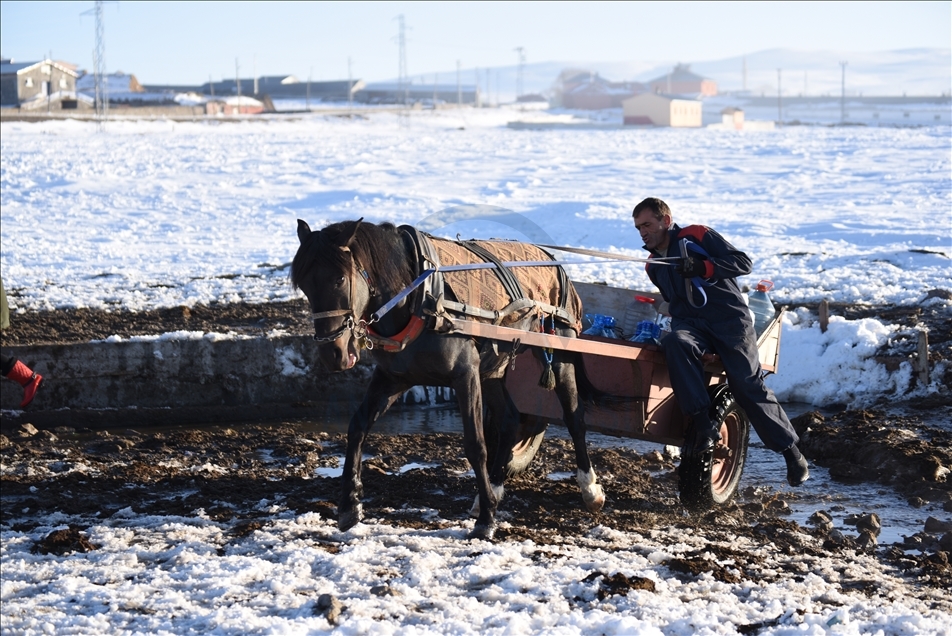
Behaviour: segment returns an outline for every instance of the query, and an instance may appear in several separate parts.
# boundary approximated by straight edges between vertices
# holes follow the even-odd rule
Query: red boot
[[[21,405],[21,409],[27,407],[33,400],[43,381],[43,377],[34,372],[21,361],[17,360],[12,370],[5,376],[24,387],[24,397]]]

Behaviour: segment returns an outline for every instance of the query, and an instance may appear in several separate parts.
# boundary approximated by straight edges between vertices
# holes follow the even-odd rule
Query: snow
[[[572,114],[507,109],[423,111],[408,116],[364,110],[360,119],[311,116],[232,123],[109,122],[104,133],[80,121],[1,124],[2,273],[14,312],[73,307],[144,309],[216,302],[266,302],[297,297],[287,282],[287,266],[297,246],[296,218],[317,226],[347,218],[410,223],[447,236],[507,237],[644,256],[629,211],[644,196],[660,196],[671,205],[679,224],[708,224],[752,256],[756,269],[742,284],[773,280],[775,304],[814,302],[921,304],[930,289],[950,287],[952,189],[949,127],[881,128],[791,127],[751,134],[698,130],[510,130],[509,120],[566,121]],[[879,583],[873,598],[842,593],[834,563],[804,555],[769,555],[802,564],[802,580],[719,582],[706,575],[682,581],[664,566],[671,558],[703,547],[703,540],[672,526],[643,536],[595,528],[577,544],[539,547],[529,541],[492,544],[464,539],[472,521],[446,520],[439,532],[392,527],[369,520],[344,534],[316,512],[297,516],[275,501],[261,502],[270,515],[264,527],[237,540],[200,510],[190,517],[148,517],[128,511],[92,522],[89,539],[103,547],[90,553],[58,557],[31,553],[32,543],[73,520],[60,514],[31,531],[0,529],[4,633],[133,633],[630,634],[732,633],[739,626],[782,617],[763,634],[951,634],[949,615],[906,593],[903,582],[879,560],[859,555],[846,564],[852,574]],[[784,319],[780,372],[768,381],[781,400],[860,405],[880,395],[908,395],[910,365],[890,373],[871,356],[898,328],[872,319],[851,321],[834,315],[825,334],[807,311],[797,308]],[[572,278],[649,290],[643,268],[622,264],[592,263],[570,267]],[[599,599],[585,577],[594,572],[651,578],[658,589]],[[336,628],[314,611],[315,598],[325,592],[337,597],[347,608]],[[305,361],[282,349],[284,374],[306,373]],[[235,337],[180,331],[160,338]],[[928,303],[952,314],[952,302],[933,297]],[[325,541],[342,542],[339,553],[325,550]],[[737,550],[764,550],[738,539]],[[217,475],[228,468],[206,465],[201,470]],[[439,519],[439,510],[419,510],[420,515]]]
[[[287,281],[287,266],[297,246],[296,218],[304,218],[314,227],[349,218],[408,223],[443,236],[507,237],[645,256],[629,216],[632,206],[647,195],[668,200],[679,224],[701,223],[713,227],[754,258],[755,271],[740,283],[752,287],[761,279],[773,280],[777,305],[819,301],[911,305],[923,302],[929,289],[949,288],[952,242],[949,127],[891,128],[791,127],[756,133],[697,130],[574,130],[514,131],[504,125],[511,121],[568,122],[573,114],[512,108],[415,112],[410,116],[365,110],[361,120],[313,115],[224,125],[168,122],[111,122],[105,135],[81,121],[2,124],[3,275],[14,310],[84,307],[140,309],[217,302],[266,302],[297,297]],[[781,400],[860,406],[884,393],[902,395],[910,385],[910,365],[889,374],[872,354],[891,337],[892,327],[875,322],[835,320],[826,335],[809,316],[789,316],[783,328],[782,372],[768,381]],[[569,265],[572,278],[643,290],[651,287],[642,267],[621,263]],[[819,380],[818,368],[841,379],[836,385]],[[305,365],[289,361],[286,373],[300,373]],[[929,299],[951,311],[949,301]]]
[[[880,592],[874,599],[845,594],[829,580],[838,578],[821,559],[798,554],[779,558],[802,565],[803,580],[769,584],[747,580],[729,585],[705,575],[685,580],[671,575],[664,564],[684,553],[703,548],[704,542],[675,528],[658,528],[648,536],[612,531],[598,525],[580,542],[541,548],[531,541],[492,543],[465,539],[466,528],[447,520],[445,529],[425,531],[365,523],[344,534],[318,513],[295,515],[264,499],[262,506],[273,513],[268,523],[243,538],[229,537],[227,524],[212,522],[200,510],[192,517],[163,517],[118,513],[88,529],[89,541],[102,547],[86,554],[54,557],[31,553],[32,540],[64,526],[41,527],[30,533],[2,532],[4,630],[19,633],[178,633],[495,634],[662,634],[733,633],[737,626],[780,618],[779,625],[759,633],[861,634],[878,633],[948,634],[948,615],[901,595],[901,582],[872,557],[859,555],[849,562],[850,575],[875,578]],[[651,579],[656,591],[636,590],[600,601],[596,598],[597,584],[583,580],[595,572]],[[314,610],[314,598],[330,593],[347,608],[336,628]],[[739,538],[731,549],[761,553],[764,548]],[[436,510],[418,510],[419,514],[440,520]]]

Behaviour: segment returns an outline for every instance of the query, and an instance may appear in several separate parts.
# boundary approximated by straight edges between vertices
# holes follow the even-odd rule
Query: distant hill
[[[878,52],[822,51],[802,51],[786,49],[774,49],[755,52],[748,55],[710,61],[689,60],[612,62],[574,61],[550,61],[526,64],[523,73],[523,93],[544,93],[550,90],[562,69],[573,68],[589,70],[613,81],[647,81],[668,72],[678,62],[690,64],[691,70],[715,80],[721,92],[742,90],[744,57],[747,69],[747,89],[753,94],[777,95],[777,68],[782,69],[782,86],[784,95],[840,95],[841,61],[846,61],[846,87],[848,95],[883,96],[952,94],[952,49],[921,48]],[[506,66],[480,70],[480,90],[492,100],[511,101],[515,94],[517,66]],[[433,72],[422,75],[411,75],[412,82],[433,82]],[[472,84],[475,79],[474,69],[463,69],[463,83]],[[457,76],[454,69],[438,73],[442,82]]]

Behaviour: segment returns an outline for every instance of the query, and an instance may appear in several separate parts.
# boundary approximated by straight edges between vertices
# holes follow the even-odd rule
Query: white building
[[[668,96],[651,93],[643,93],[622,101],[623,113],[623,124],[628,125],[649,125],[667,127],[700,127],[702,123],[702,103],[698,100]]]

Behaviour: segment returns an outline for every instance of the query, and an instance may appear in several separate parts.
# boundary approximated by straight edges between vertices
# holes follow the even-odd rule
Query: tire
[[[521,415],[519,429],[516,441],[511,450],[511,455],[505,466],[504,473],[507,478],[518,475],[527,470],[537,453],[542,443],[548,424],[538,422]]]
[[[722,439],[715,449],[697,456],[684,456],[679,467],[679,489],[682,504],[691,512],[698,513],[729,502],[736,496],[746,459],[749,439],[750,423],[745,411],[737,404],[726,385],[718,385],[712,392],[711,420],[719,427]],[[688,430],[688,435],[693,435],[693,427]]]

